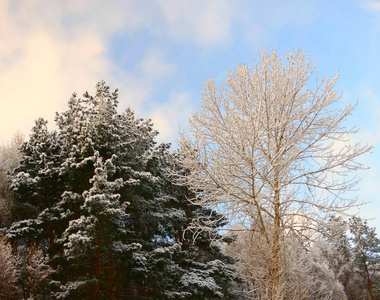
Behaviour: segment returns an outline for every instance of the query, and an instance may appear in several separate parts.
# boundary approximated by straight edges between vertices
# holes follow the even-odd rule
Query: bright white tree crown
[[[179,162],[188,171],[187,175],[175,175],[179,183],[189,186],[196,195],[191,201],[204,206],[208,206],[221,212],[234,224],[238,223],[247,227],[258,226],[261,231],[265,231],[266,224],[273,224],[276,217],[280,217],[282,230],[299,231],[320,228],[330,213],[341,213],[356,204],[356,199],[345,198],[345,192],[352,191],[358,181],[355,171],[363,168],[356,158],[370,150],[371,146],[350,142],[351,135],[357,132],[357,128],[345,128],[343,122],[352,112],[356,104],[349,104],[341,109],[340,97],[334,88],[338,77],[337,73],[332,79],[328,77],[318,80],[315,74],[316,66],[312,66],[304,52],[296,51],[287,53],[285,58],[278,56],[277,51],[269,52],[262,51],[253,69],[246,65],[239,65],[232,71],[228,73],[224,84],[217,86],[213,79],[207,79],[202,94],[201,108],[189,118],[191,137],[183,133],[179,140],[182,155]],[[315,84],[310,83],[315,78]]]

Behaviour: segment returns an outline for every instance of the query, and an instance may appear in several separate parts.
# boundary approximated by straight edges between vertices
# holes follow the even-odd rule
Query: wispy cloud
[[[39,1],[25,3],[25,7],[16,8],[12,7],[13,3],[3,4],[0,14],[0,19],[5,20],[5,26],[1,26],[0,33],[1,45],[8,45],[0,49],[0,57],[4,58],[0,61],[0,105],[3,116],[0,120],[0,139],[7,140],[17,129],[27,133],[33,124],[33,120],[41,116],[52,120],[56,111],[61,110],[73,90],[94,84],[104,72],[108,72],[110,67],[105,57],[105,48],[98,36],[90,31],[77,34],[70,39],[64,39],[60,37],[58,27],[53,20],[35,15],[30,3],[40,5]]]
[[[67,101],[73,91],[81,93],[88,89],[92,89],[99,80],[104,79],[119,82],[116,77],[121,76],[124,81],[128,81],[131,94],[143,98],[145,92],[142,88],[131,82],[130,76],[118,71],[118,66],[110,61],[107,55],[107,40],[116,32],[123,30],[134,30],[143,24],[144,19],[142,14],[136,12],[139,8],[132,5],[133,1],[117,1],[121,3],[110,1],[41,1],[1,1],[0,8],[0,83],[0,109],[2,113],[0,120],[0,140],[7,141],[17,129],[27,134],[35,121],[39,117],[47,118],[52,124],[55,112],[65,109]]]
[[[135,110],[141,110],[142,104],[149,100],[155,83],[166,77],[171,76],[177,71],[177,66],[165,58],[165,52],[156,47],[149,45],[144,55],[140,56],[134,69],[127,70],[111,60],[108,54],[109,42],[115,34],[130,34],[146,29],[158,36],[163,35],[177,42],[193,43],[199,46],[209,46],[225,42],[229,37],[231,24],[230,5],[228,1],[166,1],[162,0],[139,3],[135,1],[104,1],[100,0],[88,1],[44,1],[40,0],[28,1],[24,0],[16,1],[5,0],[0,2],[0,81],[0,108],[4,115],[0,120],[0,140],[8,140],[17,129],[27,133],[37,117],[46,117],[52,123],[55,112],[65,109],[67,101],[73,91],[81,93],[87,89],[92,89],[99,80],[103,79],[110,83],[112,88],[117,87],[121,89],[121,107],[132,106]],[[163,120],[164,116],[159,117],[159,111],[164,114],[161,109],[153,113],[157,119]],[[161,131],[165,136],[165,130],[169,130],[162,127]],[[164,98],[161,105],[167,105]]]
[[[150,49],[140,62],[138,66],[138,69],[146,79],[153,80],[161,79],[174,73],[176,69],[176,65],[172,63],[165,61],[162,54],[159,49]]]
[[[176,144],[176,138],[177,134],[180,130],[184,130],[185,128],[180,128],[178,124],[187,124],[186,120],[194,110],[194,102],[190,93],[172,93],[169,100],[164,103],[154,105],[151,109],[149,116],[152,120],[156,128],[160,133],[158,138],[158,142],[171,142],[172,144]]]
[[[367,9],[376,11],[380,11],[380,1],[378,0],[368,0],[370,1],[365,1],[361,3],[362,7],[366,8]]]
[[[181,0],[177,1],[165,0],[158,0],[157,4],[163,16],[164,23],[164,27],[159,27],[160,30],[165,30],[167,34],[179,41],[186,42],[194,42],[201,46],[207,47],[222,44],[228,41],[230,37],[234,9],[231,1],[221,0],[201,0],[189,1]]]

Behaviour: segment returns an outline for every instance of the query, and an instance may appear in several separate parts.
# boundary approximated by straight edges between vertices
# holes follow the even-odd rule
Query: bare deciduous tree
[[[13,255],[11,245],[8,243],[6,241],[2,234],[0,234],[0,299],[17,299],[18,288],[17,283],[20,275],[18,268],[18,261],[19,261],[17,256]]]
[[[21,249],[24,251],[19,251],[19,266],[20,280],[22,292],[24,297],[28,299],[37,299],[44,296],[44,294],[48,294],[47,289],[46,289],[52,270],[48,264],[48,258],[37,245],[30,245],[29,247]]]
[[[340,97],[334,89],[337,75],[331,80],[327,77],[317,81],[314,87],[309,86],[308,81],[315,76],[315,69],[303,52],[289,52],[284,60],[274,51],[270,53],[263,51],[253,70],[246,65],[238,65],[227,77],[225,84],[218,87],[212,79],[207,80],[202,94],[201,109],[190,118],[191,139],[183,134],[179,141],[183,155],[179,163],[190,172],[185,176],[177,175],[178,182],[188,186],[198,195],[190,201],[218,210],[230,220],[231,227],[227,231],[239,230],[254,231],[260,234],[263,245],[262,259],[266,261],[267,267],[266,279],[270,284],[269,299],[281,299],[281,287],[286,279],[283,267],[286,254],[283,246],[289,233],[306,235],[327,223],[326,218],[329,213],[341,213],[356,204],[356,200],[345,198],[344,192],[351,191],[358,181],[356,176],[349,175],[363,167],[356,159],[370,150],[370,146],[349,142],[350,135],[356,132],[356,128],[346,128],[342,123],[351,113],[355,105],[349,104],[342,109],[338,108]],[[237,222],[241,227],[236,229]]]
[[[280,264],[281,276],[287,280],[282,280],[280,288],[282,298],[298,300],[307,299],[338,299],[342,300],[346,299],[343,286],[335,274],[329,267],[327,258],[323,254],[319,241],[310,242],[302,240],[299,236],[293,235],[287,235],[282,244],[281,242],[281,252],[288,254],[280,260]],[[239,291],[252,299],[270,299],[272,293],[271,288],[271,282],[268,278],[268,270],[271,266],[265,258],[268,257],[264,253],[272,251],[269,246],[261,239],[265,238],[257,231],[248,231],[239,233],[235,241],[231,244],[225,245],[224,250],[228,255],[239,258],[235,264],[237,271],[244,280],[245,285],[242,292],[238,286]]]
[[[9,184],[7,176],[7,173],[11,171],[18,166],[20,158],[20,154],[18,150],[23,141],[23,136],[20,132],[16,132],[11,141],[7,143],[0,146],[0,226],[9,226],[11,222],[11,212],[12,198],[9,191]]]

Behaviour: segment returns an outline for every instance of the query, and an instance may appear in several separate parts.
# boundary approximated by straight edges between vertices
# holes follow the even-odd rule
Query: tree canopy
[[[256,254],[263,253],[257,259],[264,262],[262,270],[270,287],[262,286],[261,298],[281,299],[286,279],[286,239],[290,235],[306,236],[326,225],[330,214],[344,212],[355,204],[355,199],[345,198],[345,192],[351,191],[357,182],[354,172],[362,168],[357,158],[370,150],[370,146],[349,142],[350,135],[356,132],[356,128],[345,128],[344,121],[351,113],[355,105],[349,104],[340,109],[340,97],[334,88],[338,77],[318,79],[314,86],[310,82],[315,74],[315,69],[303,52],[288,52],[285,58],[279,57],[276,51],[268,52],[259,53],[259,60],[252,69],[247,65],[239,65],[232,71],[228,73],[224,84],[218,86],[213,79],[207,79],[202,94],[201,108],[190,119],[190,136],[183,134],[180,140],[182,155],[179,160],[180,165],[189,170],[187,174],[174,174],[179,184],[188,185],[195,194],[193,203],[214,209],[230,220],[230,231],[252,231],[260,240],[262,247]],[[207,231],[203,223],[193,225]],[[215,223],[211,221],[208,225],[212,228]]]

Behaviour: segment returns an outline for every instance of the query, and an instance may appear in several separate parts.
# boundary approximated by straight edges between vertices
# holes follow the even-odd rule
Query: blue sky
[[[358,174],[363,178],[357,194],[362,201],[372,202],[361,208],[360,215],[371,219],[380,215],[380,198],[377,187],[380,176],[380,14],[380,0],[337,1],[313,0],[266,1],[230,0],[147,0],[143,1],[59,0],[1,0],[0,7],[0,141],[8,141],[18,129],[27,136],[36,118],[45,117],[52,126],[55,112],[64,110],[71,93],[93,92],[96,82],[103,79],[113,88],[119,88],[120,111],[130,106],[139,117],[152,118],[156,128],[160,131],[159,141],[174,142],[179,127],[186,129],[188,115],[197,108],[203,83],[207,77],[215,78],[219,84],[224,80],[225,74],[238,63],[247,63],[252,66],[258,51],[276,49],[281,54],[296,48],[303,49],[318,66],[317,71],[320,77],[327,75],[332,77],[339,69],[338,91],[343,93],[343,102],[360,101],[348,124],[358,126],[361,130],[355,139],[375,145],[373,152],[361,160],[371,168]],[[380,228],[380,218],[370,221],[370,225]]]

